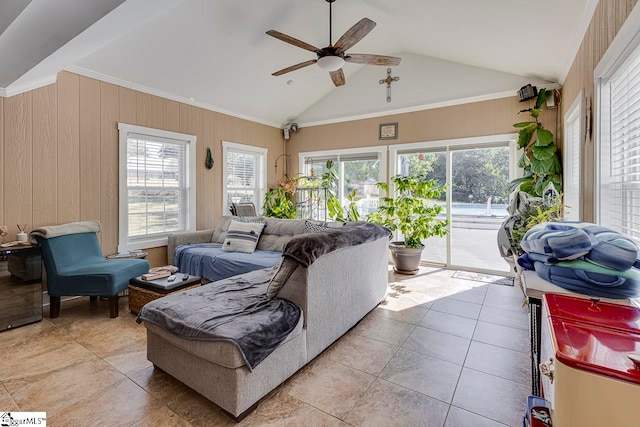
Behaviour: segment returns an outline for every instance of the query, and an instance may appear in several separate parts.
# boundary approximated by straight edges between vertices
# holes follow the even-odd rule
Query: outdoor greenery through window
[[[188,230],[194,226],[195,210],[195,182],[192,175],[195,165],[190,161],[195,142],[195,137],[187,135],[123,124],[119,124],[120,140],[120,236],[119,251],[152,247],[165,244],[167,234]]]
[[[265,192],[266,178],[266,170],[265,166],[267,150],[263,148],[223,141],[223,152],[224,162],[223,167],[226,173],[224,174],[225,182],[224,186],[225,190],[225,198],[227,206],[226,215],[232,203],[242,203],[249,202],[254,203],[258,212],[262,204]]]

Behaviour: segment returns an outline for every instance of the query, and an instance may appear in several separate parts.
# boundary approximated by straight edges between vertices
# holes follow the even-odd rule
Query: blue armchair
[[[47,287],[50,298],[50,317],[54,318],[60,315],[60,296],[90,296],[93,301],[98,297],[109,297],[110,318],[118,318],[118,293],[127,289],[129,280],[148,272],[149,264],[146,260],[130,259],[107,260],[103,256],[96,233],[101,229],[100,223],[95,220],[40,228],[31,232],[31,240],[42,246],[42,256],[47,275]]]

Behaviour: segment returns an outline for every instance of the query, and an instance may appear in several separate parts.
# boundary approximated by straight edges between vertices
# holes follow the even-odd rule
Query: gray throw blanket
[[[171,295],[153,301],[145,305],[140,312],[136,321],[139,323],[143,321],[153,323],[186,339],[230,342],[237,346],[250,371],[269,355],[295,328],[301,316],[301,309],[291,302],[278,298],[270,298],[266,296],[266,289],[277,268],[275,266],[216,282],[212,285],[207,285]]]
[[[330,228],[321,232],[294,236],[286,245],[283,252],[284,256],[289,257],[297,261],[305,267],[308,267],[320,257],[324,255],[340,249],[374,241],[382,237],[386,237],[391,236],[391,232],[387,228],[371,223],[365,223],[353,226],[347,225],[343,227],[334,229]]]

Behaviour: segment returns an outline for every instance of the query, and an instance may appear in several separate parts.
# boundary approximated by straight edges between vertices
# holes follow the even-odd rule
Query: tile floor
[[[402,276],[389,272],[389,293],[386,301],[364,318],[360,323],[262,402],[239,426],[283,425],[298,426],[407,426],[474,427],[520,426],[526,398],[530,390],[530,369],[527,312],[521,307],[522,293],[518,288],[453,278],[454,271],[423,267],[417,276]],[[109,320],[107,301],[89,302],[87,297],[62,303],[61,317],[0,333],[0,348],[4,349],[0,363],[0,411],[47,411],[49,426],[87,425],[134,426],[229,426],[236,425],[214,405],[166,374],[154,370],[145,355],[145,331],[128,311],[126,298],[121,299],[120,318]]]

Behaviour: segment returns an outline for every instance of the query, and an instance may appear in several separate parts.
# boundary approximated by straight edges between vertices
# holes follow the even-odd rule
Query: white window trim
[[[186,143],[187,157],[187,170],[188,206],[186,231],[195,231],[196,225],[196,136],[123,123],[118,123],[119,137],[119,238],[118,251],[122,252],[139,249],[146,249],[155,247],[166,246],[168,242],[167,233],[151,236],[146,239],[137,239],[133,241],[128,241],[128,216],[127,155],[127,135],[132,133],[182,141]]]
[[[266,164],[268,152],[266,148],[226,141],[222,141],[223,152],[222,155],[222,181],[223,192],[222,196],[223,210],[226,210],[226,204],[228,199],[227,195],[228,191],[227,172],[228,154],[229,148],[233,151],[256,155],[260,155],[261,160],[259,165],[260,171],[259,176],[260,181],[258,199],[256,206],[256,211],[259,215],[262,210],[262,205],[266,191],[267,183],[267,175]],[[226,211],[222,214],[228,214]]]
[[[580,92],[570,107],[565,114],[564,121],[564,143],[567,144],[568,140],[568,123],[574,120],[578,119],[578,148],[580,152],[579,160],[577,165],[568,162],[572,161],[567,154],[567,148],[566,144],[563,156],[563,177],[567,178],[572,167],[578,167],[579,181],[578,202],[578,206],[571,206],[571,214],[577,213],[578,220],[582,219],[582,151],[585,140],[585,117],[586,109],[583,91]],[[563,188],[568,188],[564,184]]]
[[[595,170],[594,205],[594,222],[601,224],[602,214],[600,209],[601,203],[601,194],[600,190],[602,182],[601,173],[601,151],[603,139],[609,136],[603,135],[603,128],[607,128],[602,121],[602,84],[613,76],[629,57],[640,45],[640,7],[634,7],[621,28],[594,70],[594,80],[595,108],[593,133],[594,137],[594,166]]]

